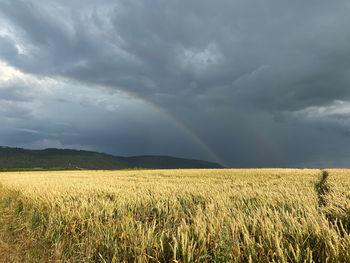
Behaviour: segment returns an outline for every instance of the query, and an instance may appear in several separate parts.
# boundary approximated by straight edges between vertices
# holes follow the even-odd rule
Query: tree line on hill
[[[222,166],[216,163],[212,162],[164,156],[145,156],[125,157],[115,156],[103,153],[89,151],[65,149],[58,149],[52,148],[41,150],[31,150],[19,148],[3,147],[0,146],[0,170],[63,170],[86,169],[91,170],[102,169],[106,170],[123,169],[166,169],[189,168],[222,168]]]

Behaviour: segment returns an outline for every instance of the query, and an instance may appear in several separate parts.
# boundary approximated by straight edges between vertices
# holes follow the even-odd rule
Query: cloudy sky
[[[60,1],[0,0],[0,145],[40,149],[50,147],[94,150],[124,156],[158,154],[216,161],[231,167],[350,167],[350,2],[346,0],[294,0],[217,0],[144,0],[99,1],[85,0]]]

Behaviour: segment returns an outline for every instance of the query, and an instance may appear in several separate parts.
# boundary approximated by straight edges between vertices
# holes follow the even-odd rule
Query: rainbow
[[[192,130],[182,122],[177,119],[172,115],[164,109],[151,102],[140,97],[132,93],[125,90],[126,89],[116,87],[111,85],[105,84],[96,83],[92,81],[73,79],[61,76],[60,78],[70,81],[72,81],[83,84],[86,84],[93,87],[97,87],[96,86],[104,88],[114,92],[117,91],[142,103],[150,107],[156,111],[160,113],[172,122],[178,127],[179,127],[191,138],[206,152],[218,163],[223,167],[227,167],[224,162],[214,150],[207,144]]]
[[[189,135],[197,144],[214,158],[216,162],[218,162],[221,166],[226,167],[226,166],[224,162],[215,152],[211,147],[207,144],[192,130],[182,122],[177,119],[172,115],[168,112],[162,108],[150,102],[143,99],[132,96],[132,98],[136,99],[136,100],[140,101],[153,109],[154,109],[159,112],[165,116],[170,120],[177,126],[179,127]],[[131,95],[125,94],[129,96]]]

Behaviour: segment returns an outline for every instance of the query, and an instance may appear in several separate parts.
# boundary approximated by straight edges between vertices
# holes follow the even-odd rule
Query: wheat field
[[[195,170],[90,171],[28,172],[14,172],[0,173],[0,262],[350,262],[350,170],[284,169],[202,169]]]

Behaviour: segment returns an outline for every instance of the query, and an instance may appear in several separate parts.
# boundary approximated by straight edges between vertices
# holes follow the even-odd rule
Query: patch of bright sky
[[[319,119],[327,117],[343,115],[345,117],[350,117],[350,101],[336,100],[334,100],[331,104],[324,106],[315,106],[309,107],[300,111],[296,112],[300,117],[305,116],[302,118],[307,119]]]
[[[119,109],[121,104],[130,106],[130,98],[116,91],[112,92],[106,89],[97,89],[89,85],[69,80],[35,76],[30,74],[26,74],[0,61],[0,90],[16,89],[20,89],[22,94],[36,102],[45,103],[45,101],[54,101],[57,103],[76,103],[84,107],[94,107],[103,109],[111,112],[115,112]],[[141,103],[133,101],[133,105]],[[11,99],[7,99],[7,101],[11,101]]]

